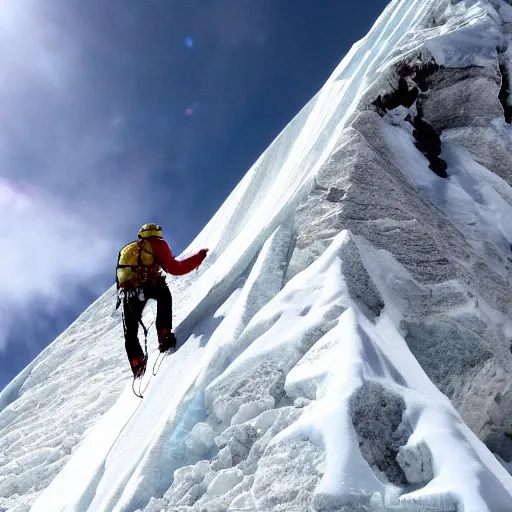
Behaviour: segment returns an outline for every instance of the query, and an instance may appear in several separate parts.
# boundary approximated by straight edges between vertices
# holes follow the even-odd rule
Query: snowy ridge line
[[[401,41],[413,27],[421,22],[431,4],[417,0],[404,0],[392,2],[364,39],[355,45],[332,74],[322,89],[284,130],[258,160],[228,198],[219,211],[198,236],[184,252],[186,254],[204,246],[214,249],[199,277],[193,284],[191,295],[194,299],[187,307],[186,318],[176,327],[184,334],[180,339],[185,339],[198,318],[207,313],[204,303],[219,305],[212,297],[220,297],[227,292],[229,278],[233,282],[255,256],[262,243],[279,224],[279,219],[289,215],[294,211],[309,189],[313,178],[334,149],[356,103],[353,98],[376,79],[376,70],[386,57],[382,50],[373,55],[374,47],[384,36],[378,34],[391,32],[392,40],[391,47]],[[407,12],[405,20],[400,20],[391,28],[386,25],[388,18],[393,19],[403,11]],[[363,63],[358,66],[355,77],[346,77],[361,54]],[[216,227],[223,234],[210,239],[212,227]],[[227,217],[227,224],[222,227],[221,220],[222,216]],[[297,122],[303,122],[295,136]],[[283,155],[274,160],[273,155],[277,152]],[[236,212],[243,212],[242,218],[235,216]],[[230,268],[234,268],[231,276],[226,276]]]
[[[404,38],[425,16],[431,6],[439,1],[402,0],[391,2],[365,38],[355,44],[315,97],[283,131],[249,171],[214,217],[185,251],[187,253],[206,244],[214,248],[218,245],[206,235],[211,229],[210,224],[215,225],[234,200],[241,209],[248,210],[245,231],[257,233],[274,218],[280,215],[282,203],[287,204],[301,191],[306,189],[305,184],[313,177],[332,151],[351,113],[356,107],[354,97],[361,95],[361,90],[369,86],[376,79],[378,66],[384,64],[388,52]],[[307,116],[296,137],[288,141],[288,133],[295,130],[296,120]],[[255,180],[260,185],[267,181],[271,186],[258,187],[254,196],[248,195],[251,189],[250,182]],[[277,150],[285,156],[267,163],[267,157]],[[233,240],[229,232],[225,234],[222,226],[219,230],[229,239],[220,244],[225,248]],[[388,21],[396,19],[399,14],[405,15],[389,27]],[[380,40],[387,40],[383,48],[378,47]],[[255,206],[259,215],[252,215]],[[307,159],[314,152],[314,159]],[[247,200],[240,204],[242,196]]]
[[[287,512],[365,511],[508,512],[512,509],[512,479],[488,448],[511,461],[512,446],[503,433],[511,418],[511,340],[512,230],[503,219],[512,218],[512,193],[507,183],[507,149],[496,157],[471,140],[493,132],[505,148],[511,132],[503,119],[495,42],[512,34],[498,23],[512,8],[499,0],[488,3],[407,0],[391,3],[366,37],[355,45],[322,89],[270,146],[193,243],[214,248],[200,272],[171,283],[176,303],[177,335],[184,343],[163,365],[141,402],[127,389],[82,441],[52,483],[46,474],[39,487],[19,486],[33,477],[18,478],[16,473],[28,460],[8,451],[10,475],[0,472],[0,506],[17,512],[57,512],[233,512],[237,510]],[[415,102],[382,112],[367,106],[397,84],[397,61],[403,59],[408,94],[418,76],[406,70],[433,58],[438,65]],[[440,134],[441,154],[449,166],[446,180],[433,173],[428,160],[415,144],[413,120],[418,116]],[[110,340],[120,343],[121,333],[106,325],[87,338],[99,352]],[[90,310],[89,319],[100,325],[109,305],[100,299]],[[12,416],[32,394],[31,387],[5,411]],[[80,349],[71,336],[65,355]],[[84,401],[95,394],[94,373]],[[44,360],[34,382],[44,382]],[[16,502],[18,489],[26,495]]]
[[[278,219],[296,208],[309,188],[311,180],[335,146],[344,127],[350,116],[350,108],[355,109],[354,96],[376,78],[375,69],[386,56],[381,49],[371,60],[369,56],[384,34],[386,29],[391,30],[394,44],[401,40],[414,25],[419,23],[427,11],[429,3],[414,1],[393,2],[388,6],[393,16],[387,14],[387,9],[361,43],[356,43],[316,96],[283,131],[257,161],[205,228],[183,253],[187,254],[203,246],[208,246],[214,249],[206,263],[207,267],[195,284],[202,291],[191,294],[206,299],[210,290],[225,279],[219,276],[212,284],[208,277],[211,266],[216,274],[218,267],[229,268],[231,262],[243,259],[240,267],[244,267],[252,258],[266,236],[254,237],[254,233],[272,232],[278,224]],[[386,24],[388,16],[392,19],[405,9],[406,19],[389,29]],[[192,325],[196,316],[195,310],[203,311],[196,300],[188,309]],[[365,55],[354,76],[346,78],[360,54]],[[296,122],[305,117],[297,136],[288,141],[290,131],[294,132]],[[223,234],[211,240],[211,231],[217,227]],[[277,148],[284,155],[274,161],[272,157]],[[221,217],[227,217],[227,224],[222,228]],[[237,217],[239,212],[245,212],[242,218]],[[258,211],[251,211],[255,205]],[[240,225],[245,227],[239,233]],[[235,228],[231,225],[236,219]]]

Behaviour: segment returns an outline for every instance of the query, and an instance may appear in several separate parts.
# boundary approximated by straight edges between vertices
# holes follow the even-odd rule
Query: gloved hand
[[[207,254],[209,250],[210,249],[201,249],[198,253],[201,259],[201,262],[205,259]]]

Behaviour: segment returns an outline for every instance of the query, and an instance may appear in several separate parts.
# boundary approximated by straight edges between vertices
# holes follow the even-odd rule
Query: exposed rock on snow
[[[492,171],[512,185],[512,156],[510,150],[510,146],[512,142],[511,134],[506,132],[500,127],[501,121],[497,119],[488,126],[478,126],[454,128],[445,131],[442,136],[444,141],[449,142],[465,149],[471,154],[475,161]]]
[[[456,128],[474,125],[484,125],[495,119],[503,116],[503,111],[499,98],[501,83],[501,78],[498,68],[490,69],[483,67],[472,66],[461,68],[443,68],[434,74],[428,92],[420,94],[420,100],[422,115],[439,133],[448,128]]]
[[[396,456],[396,460],[405,475],[407,481],[411,484],[424,486],[434,478],[434,470],[432,466],[432,455],[427,444],[423,440],[414,445],[400,446],[398,454]]]
[[[368,463],[381,478],[397,485],[407,485],[407,480],[397,461],[397,455],[400,449],[405,443],[412,432],[408,429],[402,427],[402,432],[398,431],[402,421],[402,417],[406,407],[405,401],[400,395],[392,393],[381,385],[374,382],[366,382],[351,398],[351,414],[354,427],[357,434],[358,442],[361,453]]]

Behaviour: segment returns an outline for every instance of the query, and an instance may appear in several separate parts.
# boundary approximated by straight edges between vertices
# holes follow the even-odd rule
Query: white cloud
[[[2,298],[2,304],[0,332],[0,348],[13,326],[9,321],[11,311],[18,311],[35,299],[43,300],[48,303],[49,309],[61,301],[72,298],[77,286],[98,286],[97,278],[105,267],[105,262],[115,259],[115,248],[110,238],[104,234],[99,226],[91,226],[70,212],[61,208],[55,199],[41,194],[34,189],[22,190],[4,180],[0,182],[0,250],[2,254],[0,269],[0,286]]]
[[[130,97],[123,97],[124,76],[115,82],[103,76],[104,69],[92,57],[102,54],[103,36],[97,36],[95,27],[86,24],[70,3],[58,0],[0,0],[0,254],[0,303],[0,351],[13,328],[9,319],[13,310],[20,314],[28,313],[34,301],[46,303],[51,312],[63,301],[72,299],[84,284],[99,292],[114,281],[105,279],[105,273],[112,277],[118,249],[162,204],[163,192],[155,193],[153,189],[160,157],[144,147],[136,147],[130,141],[124,107],[129,107]]]

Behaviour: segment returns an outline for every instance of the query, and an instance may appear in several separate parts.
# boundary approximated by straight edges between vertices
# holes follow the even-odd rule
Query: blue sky
[[[135,237],[140,225],[153,220],[161,224],[176,255],[195,237],[252,164],[290,120],[317,91],[353,43],[364,36],[387,3],[383,0],[344,1],[340,0],[144,0],[18,0],[0,6],[0,56],[3,76],[0,82],[0,239],[3,256],[0,267],[0,389],[4,386],[97,297],[111,285],[118,247]]]

